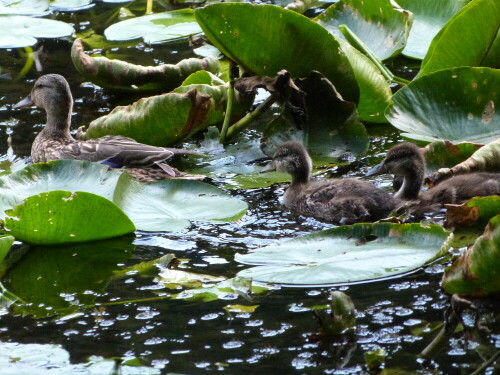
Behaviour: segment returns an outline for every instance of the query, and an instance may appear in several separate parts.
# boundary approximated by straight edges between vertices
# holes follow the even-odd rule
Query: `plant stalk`
[[[220,136],[220,142],[225,143],[228,130],[230,124],[235,93],[234,90],[234,85],[235,79],[239,76],[239,72],[238,67],[233,61],[230,61],[230,70],[229,72],[230,78],[227,97],[227,104],[223,123]]]

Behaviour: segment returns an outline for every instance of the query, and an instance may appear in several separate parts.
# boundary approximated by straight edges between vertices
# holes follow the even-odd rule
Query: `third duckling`
[[[500,173],[473,173],[465,175],[456,176],[444,181],[432,188],[426,191],[421,191],[423,183],[425,171],[425,161],[422,151],[415,145],[411,143],[402,143],[390,149],[383,161],[368,172],[367,176],[377,175],[387,173],[403,178],[403,184],[395,195],[398,198],[405,200],[419,200],[422,208],[436,209],[445,204],[460,204],[476,196],[481,196],[500,195]]]
[[[385,217],[400,203],[398,199],[364,181],[351,178],[320,180],[310,180],[312,165],[311,159],[303,145],[297,142],[290,141],[284,143],[277,148],[272,161],[263,171],[277,170],[291,175],[292,181],[284,195],[283,204],[289,209],[305,216],[310,216],[318,219],[337,224],[349,224],[357,222],[375,221]]]

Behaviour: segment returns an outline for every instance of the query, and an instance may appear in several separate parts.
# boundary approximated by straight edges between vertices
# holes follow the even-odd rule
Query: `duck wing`
[[[94,140],[80,141],[70,143],[60,147],[57,151],[61,158],[66,158],[93,161],[94,162],[104,162],[114,167],[144,167],[153,165],[163,161],[169,158],[175,153],[170,150],[162,147],[153,146],[139,143],[130,138],[118,136],[106,136]]]

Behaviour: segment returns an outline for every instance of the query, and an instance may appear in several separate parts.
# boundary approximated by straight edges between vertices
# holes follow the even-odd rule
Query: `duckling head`
[[[312,162],[304,146],[298,142],[294,141],[289,141],[280,145],[276,150],[271,163],[263,169],[264,172],[274,170],[281,172],[290,174],[292,177],[292,182],[308,182],[312,168]]]
[[[422,153],[418,147],[411,143],[402,143],[391,148],[382,162],[367,172],[367,176],[381,175],[387,173],[403,178],[403,184],[395,196],[402,199],[416,199],[422,186],[425,169],[425,161]]]
[[[30,94],[12,107],[15,109],[34,105],[43,109],[47,110],[51,108],[65,107],[66,112],[68,107],[72,102],[72,97],[69,85],[63,76],[56,74],[46,74],[37,79]]]

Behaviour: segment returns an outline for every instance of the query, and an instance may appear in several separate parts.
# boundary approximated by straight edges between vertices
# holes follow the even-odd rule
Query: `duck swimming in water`
[[[411,143],[402,143],[391,148],[382,162],[368,171],[367,176],[379,175],[385,173],[389,173],[394,175],[403,179],[402,185],[394,196],[404,200],[419,200],[420,211],[437,209],[446,204],[460,204],[465,202],[473,197],[480,196],[500,195],[500,173],[489,173],[481,172],[455,176],[442,182],[426,191],[421,191],[424,179],[425,169],[425,160],[421,151],[417,146]]]
[[[292,178],[292,182],[284,194],[283,203],[290,210],[305,216],[310,216],[325,221],[343,225],[358,222],[370,222],[384,218],[401,202],[384,191],[377,188],[366,182],[352,178],[336,179],[310,180],[310,176],[312,168],[312,161],[303,145],[297,142],[290,141],[282,144],[278,147],[270,164],[264,168],[262,172],[274,170],[290,174]]]
[[[48,74],[38,78],[30,94],[12,107],[15,109],[34,105],[45,110],[47,117],[45,127],[37,136],[32,144],[31,153],[31,160],[35,163],[61,159],[73,159],[100,162],[116,168],[124,167],[128,168],[132,175],[142,181],[161,179],[180,176],[184,174],[164,162],[175,154],[201,154],[193,151],[147,145],[139,143],[130,138],[119,136],[106,136],[96,139],[82,141],[74,139],[70,133],[71,116],[73,105],[73,100],[69,85],[63,76],[56,74]]]

